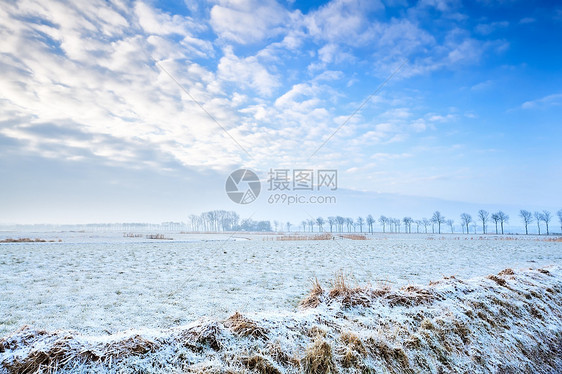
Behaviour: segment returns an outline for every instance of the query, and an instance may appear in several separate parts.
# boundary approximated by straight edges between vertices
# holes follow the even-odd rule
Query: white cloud
[[[289,15],[288,11],[273,0],[223,0],[212,8],[210,13],[211,17],[210,22],[215,32],[223,38],[232,41],[243,44],[254,43],[270,37],[277,36],[285,30],[286,24],[289,19]]]
[[[478,24],[475,28],[475,31],[480,34],[483,35],[488,35],[500,29],[501,29],[505,28],[509,26],[509,22],[505,21],[499,21],[495,22]]]
[[[543,109],[554,106],[562,106],[562,94],[552,94],[539,99],[524,102],[521,106],[522,109]]]
[[[217,74],[219,78],[229,82],[233,82],[242,87],[251,87],[261,95],[270,96],[276,88],[280,85],[278,78],[269,72],[264,65],[261,64],[255,56],[240,58],[234,54],[232,48],[228,47],[224,51],[224,56],[220,60]]]

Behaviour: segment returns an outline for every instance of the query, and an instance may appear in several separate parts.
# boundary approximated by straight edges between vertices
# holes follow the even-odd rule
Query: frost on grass
[[[234,373],[251,372],[267,374],[294,373],[459,373],[556,373],[562,371],[562,270],[555,267],[535,270],[504,270],[495,275],[467,280],[448,277],[432,282],[427,286],[410,285],[397,289],[354,285],[343,275],[338,276],[330,287],[323,287],[317,280],[297,312],[264,313],[248,316],[237,312],[225,320],[202,319],[189,325],[168,330],[129,331],[107,336],[88,336],[66,331],[51,332],[25,327],[0,340],[0,373],[68,372],[90,372],[107,373],[130,372],[160,373],[181,372],[204,373]]]

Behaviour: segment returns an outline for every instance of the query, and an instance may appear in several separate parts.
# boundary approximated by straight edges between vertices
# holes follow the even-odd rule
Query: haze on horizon
[[[190,214],[212,209],[241,210],[224,193],[225,180],[232,171],[242,167],[254,169],[264,177],[271,168],[337,169],[341,199],[333,214],[430,215],[433,209],[444,209],[446,215],[459,214],[468,206],[492,210],[504,207],[515,209],[550,209],[553,213],[561,208],[562,70],[562,6],[548,2],[423,0],[418,2],[341,0],[315,1],[232,0],[171,2],[165,1],[87,1],[24,0],[15,2],[3,1],[0,10],[0,175],[0,223],[156,222],[185,219]],[[353,116],[349,117],[404,60],[405,66]],[[256,218],[275,218],[262,201]],[[299,210],[282,214],[305,218]],[[253,214],[247,206],[240,213]]]

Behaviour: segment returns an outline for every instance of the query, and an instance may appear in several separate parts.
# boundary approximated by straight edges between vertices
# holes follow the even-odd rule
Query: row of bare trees
[[[320,217],[313,219],[303,220],[298,228],[305,232],[323,232],[329,230],[329,232],[362,232],[374,233],[377,222],[380,226],[382,232],[397,233],[436,233],[440,234],[445,226],[451,233],[455,233],[455,220],[446,218],[439,211],[435,211],[430,218],[414,219],[408,216],[399,219],[382,215],[377,219],[370,214],[365,217],[352,218],[340,216]],[[242,229],[248,231],[284,231],[291,231],[292,223],[288,222],[284,223],[274,220],[272,225],[267,221],[241,220],[239,215],[235,211],[215,210],[189,216],[188,226],[191,231],[233,231]],[[476,233],[479,227],[484,235],[488,233],[488,224],[493,223],[496,234],[504,234],[504,226],[509,222],[510,216],[501,210],[493,213],[480,209],[474,219],[471,214],[465,212],[460,215],[460,227],[463,234]],[[543,223],[546,230],[546,235],[550,235],[550,224],[554,216],[551,212],[546,210],[533,212],[522,209],[519,214],[525,228],[525,234],[529,234],[529,227],[532,223],[536,223],[539,236]],[[562,208],[557,213],[562,233]]]
[[[424,218],[416,220],[408,216],[401,219],[389,217],[382,215],[377,220],[371,215],[354,219],[349,217],[335,216],[328,217],[327,220],[321,217],[301,221],[302,231],[315,232],[315,227],[318,232],[325,232],[325,223],[329,228],[329,232],[374,232],[374,225],[378,222],[382,232],[399,233],[413,233],[413,226],[416,233],[436,233],[441,234],[443,226],[447,227],[451,233],[455,233],[455,220],[446,218],[439,211],[435,211],[430,219]],[[479,226],[483,234],[489,234],[488,224],[493,223],[495,234],[504,234],[504,226],[509,222],[510,216],[501,210],[493,213],[480,209],[474,219],[470,213],[461,213],[460,218],[460,226],[462,233],[477,233]],[[539,236],[541,232],[542,222],[546,228],[546,235],[550,234],[549,226],[554,214],[547,210],[531,212],[526,210],[521,210],[519,215],[525,227],[525,234],[529,234],[528,228],[531,223],[536,222]],[[560,228],[562,233],[562,209],[557,212],[560,223]],[[277,231],[278,222],[274,221],[275,230]],[[288,232],[293,224],[287,223]]]

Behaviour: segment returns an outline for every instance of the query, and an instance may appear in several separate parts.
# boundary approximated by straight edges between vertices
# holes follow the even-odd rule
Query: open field
[[[492,236],[479,240],[478,236],[375,235],[369,240],[264,241],[262,235],[238,234],[224,242],[230,235],[194,235],[166,234],[176,240],[155,241],[142,238],[123,238],[122,233],[53,233],[38,235],[46,239],[63,239],[62,243],[16,243],[0,245],[0,337],[26,324],[45,329],[69,329],[96,334],[119,331],[131,328],[168,328],[188,323],[201,317],[223,318],[238,310],[244,313],[262,312],[293,311],[304,297],[314,277],[325,284],[331,281],[336,273],[352,274],[358,283],[385,284],[397,287],[409,284],[425,284],[444,275],[468,278],[495,273],[507,267],[516,269],[549,265],[562,265],[562,243],[537,241],[537,237],[513,237],[522,240],[497,240],[509,238]]]

